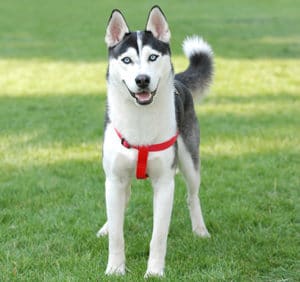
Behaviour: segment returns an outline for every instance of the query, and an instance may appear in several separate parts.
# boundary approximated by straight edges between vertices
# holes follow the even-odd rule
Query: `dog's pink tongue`
[[[141,93],[137,93],[135,96],[139,99],[138,100],[142,102],[147,101],[151,98],[151,94],[148,92],[139,92]]]

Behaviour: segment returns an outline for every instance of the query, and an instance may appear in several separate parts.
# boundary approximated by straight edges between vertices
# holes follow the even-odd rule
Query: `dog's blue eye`
[[[154,54],[151,54],[148,59],[148,60],[152,62],[156,61],[159,56]]]
[[[124,57],[122,60],[123,63],[128,64],[132,63],[132,60],[128,57]]]

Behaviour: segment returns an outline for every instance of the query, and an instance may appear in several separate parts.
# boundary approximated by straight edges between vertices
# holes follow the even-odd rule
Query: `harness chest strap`
[[[149,145],[142,146],[138,146],[129,144],[126,140],[116,128],[115,129],[115,130],[118,136],[121,140],[121,143],[125,148],[130,149],[132,148],[138,150],[138,155],[136,169],[136,178],[139,179],[145,179],[149,176],[146,173],[147,169],[147,165],[148,157],[149,152],[155,152],[164,150],[170,147],[176,142],[179,132],[176,133],[173,137],[166,141],[161,143]]]

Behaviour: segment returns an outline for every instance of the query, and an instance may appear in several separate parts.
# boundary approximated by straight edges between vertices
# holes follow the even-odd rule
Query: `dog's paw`
[[[164,276],[164,274],[163,270],[159,271],[159,272],[148,270],[147,270],[144,276],[144,278],[148,279],[146,278],[156,277],[160,278]]]
[[[119,251],[121,252],[117,252],[114,254],[109,254],[109,256],[107,266],[105,273],[107,275],[124,275],[125,273],[125,255],[123,251]]]
[[[97,233],[96,235],[99,239],[99,237],[107,236],[108,234],[108,223],[106,222]]]
[[[211,236],[207,229],[205,228],[207,227],[203,227],[199,226],[195,228],[194,227],[193,232],[198,236],[204,238],[210,238]]]
[[[153,260],[149,260],[147,270],[144,276],[145,278],[156,277],[163,277],[164,275],[164,263],[161,261]]]
[[[123,263],[120,265],[108,265],[105,272],[106,275],[119,275],[117,276],[125,275],[125,264]]]

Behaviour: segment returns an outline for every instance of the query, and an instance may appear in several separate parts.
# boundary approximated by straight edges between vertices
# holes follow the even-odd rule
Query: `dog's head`
[[[143,31],[130,32],[126,22],[122,14],[119,10],[113,10],[107,26],[105,41],[108,47],[110,60],[109,64],[108,77],[109,83],[115,84],[123,88],[130,99],[140,105],[146,105],[151,104],[157,91],[162,83],[169,77],[172,72],[172,67],[170,59],[170,49],[169,45],[170,37],[170,33],[167,21],[162,11],[158,6],[154,6],[150,11],[145,30]]]

